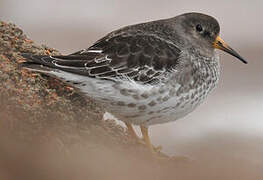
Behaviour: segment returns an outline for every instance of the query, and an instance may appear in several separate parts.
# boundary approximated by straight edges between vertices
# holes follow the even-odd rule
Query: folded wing
[[[122,78],[126,78],[143,83],[159,83],[163,74],[175,69],[179,61],[181,51],[171,42],[155,36],[156,35],[135,34],[118,34],[120,35],[107,36],[96,42],[94,45],[87,49],[65,56],[41,56],[29,54],[22,55],[29,60],[24,66],[33,68],[36,64],[48,67],[51,69],[57,69],[69,72],[94,78],[108,79],[111,80],[116,81]]]

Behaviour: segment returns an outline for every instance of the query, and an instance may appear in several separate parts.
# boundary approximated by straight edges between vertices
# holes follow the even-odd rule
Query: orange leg
[[[147,146],[152,153],[158,153],[160,152],[162,148],[161,146],[155,147],[151,144],[150,138],[148,132],[148,128],[144,127],[145,126],[140,126],[142,135],[143,137],[142,139],[138,137],[134,129],[130,123],[125,122],[126,125],[129,133],[138,143],[142,144]]]
[[[161,146],[155,147],[151,144],[150,137],[149,138],[148,128],[144,127],[145,126],[140,126],[143,137],[143,139],[146,145],[149,149],[151,152],[151,153],[155,154],[160,152],[162,148]]]
[[[137,135],[135,131],[130,123],[125,122],[126,125],[129,133],[131,136],[137,140],[141,140],[140,139]]]

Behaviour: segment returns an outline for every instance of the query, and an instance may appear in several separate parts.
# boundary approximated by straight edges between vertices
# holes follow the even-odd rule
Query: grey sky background
[[[40,42],[48,43],[52,46],[67,53],[74,49],[86,47],[106,33],[123,26],[136,23],[170,17],[186,12],[195,11],[206,13],[212,15],[217,18],[221,25],[221,34],[223,38],[227,40],[236,47],[241,46],[248,42],[254,45],[262,42],[262,35],[263,21],[261,20],[263,3],[259,0],[250,1],[242,0],[234,0],[230,1],[226,0],[217,1],[205,0],[200,1],[190,0],[186,1],[170,0],[147,0],[139,1],[117,0],[44,0],[0,0],[0,18],[13,22],[19,25],[34,39]],[[82,40],[77,43],[73,40],[81,37]],[[64,40],[62,47],[59,43],[58,40]]]
[[[238,165],[241,160],[247,166],[262,169],[263,165],[262,155],[263,125],[263,61],[262,57],[263,51],[263,37],[262,33],[263,25],[263,0],[248,1],[242,0],[223,0],[217,1],[205,0],[201,1],[191,0],[186,1],[170,0],[143,0],[139,1],[117,0],[47,0],[43,1],[37,0],[0,0],[0,19],[17,24],[23,29],[28,36],[37,42],[46,44],[59,50],[63,53],[70,53],[88,47],[95,41],[111,31],[126,25],[175,16],[182,13],[193,11],[209,14],[217,18],[221,26],[221,37],[244,57],[248,60],[249,64],[245,65],[228,55],[221,53],[222,75],[219,86],[201,107],[183,119],[172,123],[154,126],[151,130],[151,134],[154,144],[161,144],[166,152],[188,156],[193,159],[205,158],[209,159],[214,158],[215,162],[220,159]]]

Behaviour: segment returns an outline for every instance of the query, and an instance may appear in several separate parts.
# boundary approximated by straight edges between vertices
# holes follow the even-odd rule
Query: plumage
[[[114,78],[130,78],[141,83],[149,83],[156,82],[164,72],[172,71],[178,63],[181,50],[173,44],[155,36],[143,34],[134,31],[127,34],[123,34],[109,35],[95,43],[94,45],[89,48],[67,56],[39,56],[28,54],[23,55],[25,58],[33,60],[34,62],[65,71],[95,78],[109,79],[114,80]]]
[[[91,47],[66,56],[43,56],[28,54],[22,54],[28,61],[23,66],[31,70],[41,72],[60,79],[72,85],[88,96],[93,98],[102,104],[107,110],[126,123],[131,131],[130,124],[141,125],[144,135],[148,137],[145,127],[155,124],[173,121],[185,116],[196,108],[216,86],[219,80],[220,70],[219,58],[215,48],[225,51],[236,57],[245,63],[247,62],[224,42],[219,36],[219,32],[220,28],[218,23],[213,17],[198,13],[189,13],[171,18],[128,26],[112,32],[96,42]],[[151,142],[147,139],[146,143]]]

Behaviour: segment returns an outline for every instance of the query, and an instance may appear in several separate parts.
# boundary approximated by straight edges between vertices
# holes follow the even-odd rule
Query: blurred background
[[[263,2],[259,0],[250,1],[240,0],[227,1],[229,0],[213,1],[206,0],[200,1],[190,0],[186,1],[172,0],[143,0],[139,1],[117,0],[47,0],[43,1],[37,0],[0,0],[0,19],[5,21],[14,23],[21,27],[30,38],[38,43],[45,44],[58,50],[64,54],[71,53],[90,46],[94,42],[109,32],[124,26],[137,23],[171,17],[187,12],[195,11],[209,14],[217,18],[221,26],[221,37],[232,47],[248,60],[248,65],[243,64],[235,58],[221,52],[222,75],[219,86],[203,104],[192,113],[184,118],[172,123],[154,126],[150,128],[153,144],[162,145],[164,151],[172,155],[186,156],[192,160],[202,163],[210,163],[209,169],[217,176],[219,171],[223,171],[231,177],[247,177],[251,179],[263,178],[262,170],[263,166],[263,81],[263,63],[262,59],[263,43],[262,32],[263,26],[262,13]]]

